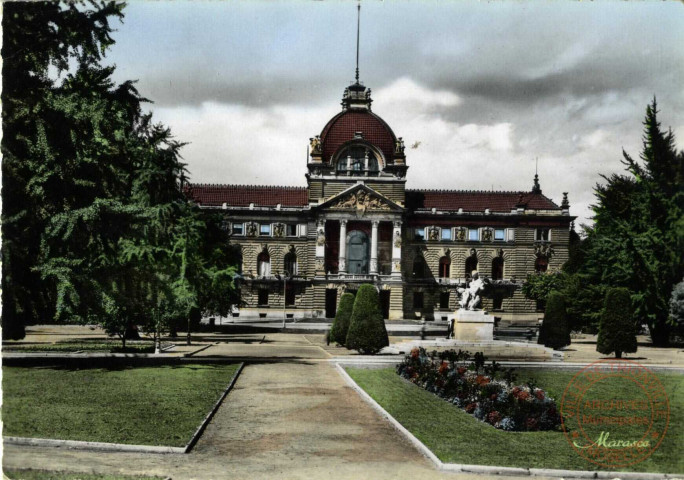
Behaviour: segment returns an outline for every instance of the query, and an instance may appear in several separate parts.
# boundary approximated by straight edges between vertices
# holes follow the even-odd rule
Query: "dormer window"
[[[338,174],[359,175],[364,175],[368,173],[376,173],[380,170],[378,160],[374,152],[368,147],[361,145],[353,145],[346,148],[339,154],[336,169]]]

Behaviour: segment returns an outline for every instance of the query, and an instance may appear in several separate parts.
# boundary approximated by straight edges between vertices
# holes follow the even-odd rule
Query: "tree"
[[[623,163],[628,174],[603,177],[607,183],[595,187],[597,203],[593,206],[595,226],[587,229],[586,259],[581,273],[593,283],[613,287],[626,287],[631,293],[636,323],[647,323],[654,345],[667,345],[673,323],[670,319],[668,301],[674,285],[680,280],[684,271],[684,212],[684,152],[676,152],[674,135],[671,131],[663,132],[657,119],[657,105],[655,100],[647,106],[644,124],[643,147],[639,162],[623,151]]]
[[[345,345],[347,340],[347,336],[354,304],[354,295],[350,293],[344,293],[341,297],[339,306],[331,328],[329,338],[330,342],[335,342],[341,345]]]
[[[675,285],[673,289],[669,304],[670,308],[670,316],[671,320],[676,326],[677,332],[680,337],[684,336],[684,280]]]
[[[570,329],[568,323],[566,307],[566,299],[561,293],[554,291],[549,294],[543,322],[540,329],[538,343],[542,344],[547,347],[552,348],[556,350],[571,344],[570,333]]]
[[[59,83],[61,76],[70,69],[70,62],[80,66],[97,63],[106,49],[112,45],[110,21],[122,18],[123,3],[62,4],[55,2],[15,2],[3,6],[2,87],[2,119],[3,123],[2,152],[2,184],[3,196],[2,219],[2,316],[3,338],[23,338],[25,324],[37,321],[48,321],[55,316],[55,306],[59,301],[53,285],[43,277],[36,267],[40,257],[41,234],[50,218],[80,194],[80,189],[66,190],[59,181],[60,176],[71,174],[70,165],[64,162],[62,170],[50,170],[61,159],[69,158],[75,163],[85,158],[59,157],[55,151],[74,140],[69,134],[73,121],[62,122],[68,116],[73,120],[77,113],[68,109],[74,104],[68,100],[77,92],[74,83],[63,85]],[[82,111],[81,125],[87,123],[87,113]],[[87,129],[80,140],[85,140],[93,129]],[[92,95],[90,106],[98,100]]]
[[[359,288],[355,300],[346,341],[347,348],[356,350],[364,354],[375,354],[383,348],[389,345],[389,341],[388,336],[382,315],[379,302],[379,297],[375,286],[368,284],[362,284]]]
[[[633,353],[637,351],[636,328],[632,316],[631,296],[629,291],[625,288],[610,288],[606,294],[604,307],[602,312],[597,343],[597,351],[607,355],[615,351],[616,358],[621,358],[623,352],[629,353]]]

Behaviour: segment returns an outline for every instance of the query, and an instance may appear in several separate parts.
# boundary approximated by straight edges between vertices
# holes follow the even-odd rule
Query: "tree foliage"
[[[549,295],[543,322],[540,329],[538,343],[550,348],[557,349],[570,345],[571,341],[570,336],[570,327],[568,323],[568,318],[566,306],[567,302],[565,297],[560,293],[556,291],[552,291]]]
[[[22,338],[24,324],[53,321],[99,323],[110,333],[123,336],[134,322],[156,332],[174,316],[188,317],[191,309],[225,308],[208,298],[215,294],[231,299],[233,269],[225,235],[215,226],[216,217],[205,217],[185,200],[182,190],[186,171],[179,155],[183,144],[173,139],[169,129],[153,122],[152,116],[142,111],[143,99],[130,81],[117,85],[112,79],[114,67],[100,65],[106,50],[113,44],[110,22],[123,17],[123,4],[96,1],[86,3],[20,2],[5,5],[3,57],[3,162],[2,263],[3,337]]]
[[[636,323],[648,323],[653,344],[662,345],[667,344],[672,323],[669,319],[668,303],[673,287],[682,277],[684,267],[684,152],[677,152],[673,131],[663,131],[657,119],[657,105],[655,100],[647,106],[644,124],[643,147],[639,162],[623,151],[627,174],[604,177],[606,184],[595,187],[597,203],[593,206],[595,226],[587,229],[587,245],[583,273],[594,284],[627,288],[631,293]]]
[[[356,350],[364,354],[375,354],[390,343],[380,308],[379,296],[375,286],[370,284],[362,284],[359,288],[355,298],[346,341],[347,348]]]
[[[331,342],[335,342],[341,345],[345,345],[349,328],[352,313],[354,305],[354,296],[351,292],[342,294],[337,312],[330,331],[329,339]]]
[[[632,317],[632,303],[630,292],[625,288],[610,288],[606,294],[604,307],[601,313],[601,320],[599,328],[599,333],[597,341],[597,351],[605,355],[615,352],[616,358],[621,358],[623,352],[632,353],[637,352],[636,327]]]

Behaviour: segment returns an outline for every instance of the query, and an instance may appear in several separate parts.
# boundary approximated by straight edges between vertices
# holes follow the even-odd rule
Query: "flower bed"
[[[471,356],[468,352],[452,351],[428,354],[423,348],[414,348],[411,352],[397,368],[397,373],[404,378],[450,402],[476,418],[497,428],[508,431],[527,431],[560,430],[561,420],[555,401],[541,389],[530,383],[523,385],[514,385],[515,375],[511,369],[502,369],[495,361],[487,366],[482,352]]]

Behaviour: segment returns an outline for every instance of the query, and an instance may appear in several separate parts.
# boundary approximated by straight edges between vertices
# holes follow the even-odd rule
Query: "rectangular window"
[[[452,238],[451,229],[449,228],[442,228],[441,231],[441,239],[445,241],[451,240]]]
[[[505,239],[505,229],[495,229],[494,238],[495,241],[504,241]]]
[[[295,224],[287,224],[286,227],[286,235],[289,237],[293,237],[297,236],[297,225]]]
[[[260,289],[258,292],[258,305],[260,306],[264,306],[268,305],[268,298],[269,294],[268,290],[264,289]]]
[[[261,224],[260,227],[260,235],[263,236],[270,236],[271,232],[271,225],[269,224]]]
[[[424,240],[425,238],[425,228],[423,227],[419,228],[416,228],[415,231],[415,240]]]
[[[243,235],[244,229],[242,228],[244,228],[242,223],[233,223],[232,226],[232,234],[235,235]]]
[[[414,309],[422,309],[424,304],[423,299],[423,292],[414,292],[413,297],[413,305]]]
[[[479,230],[477,229],[469,229],[468,232],[468,240],[471,241],[479,241]]]
[[[535,240],[538,241],[549,241],[550,239],[550,230],[548,229],[536,229],[535,232]]]
[[[449,296],[450,296],[448,291],[444,292],[440,292],[440,309],[449,309]]]

